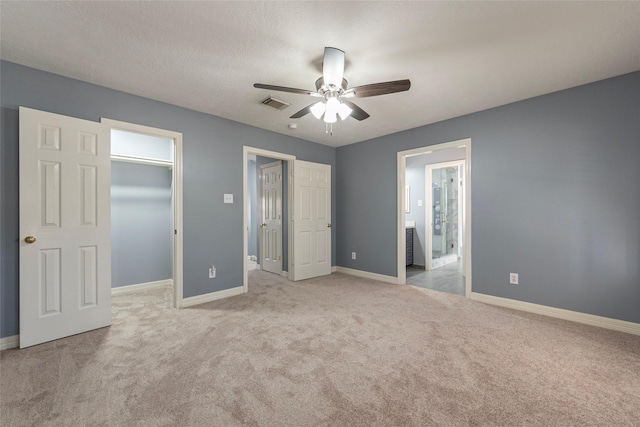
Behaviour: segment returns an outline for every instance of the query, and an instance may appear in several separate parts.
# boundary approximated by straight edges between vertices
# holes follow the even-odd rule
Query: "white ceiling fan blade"
[[[323,76],[324,84],[339,87],[342,85],[344,71],[345,57],[345,53],[341,50],[330,47],[325,47],[323,63]]]

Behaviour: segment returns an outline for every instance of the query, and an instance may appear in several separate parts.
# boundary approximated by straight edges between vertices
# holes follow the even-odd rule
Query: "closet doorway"
[[[103,120],[110,128],[111,154],[111,226],[112,294],[130,294],[136,298],[155,298],[161,302],[166,301],[167,305],[179,308],[182,304],[182,240],[181,149],[182,135],[179,133],[121,122]]]

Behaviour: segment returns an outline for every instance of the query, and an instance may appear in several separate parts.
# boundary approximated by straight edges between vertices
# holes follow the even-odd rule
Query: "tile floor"
[[[464,296],[465,290],[464,277],[462,273],[462,260],[448,264],[430,271],[426,271],[420,268],[409,266],[406,271],[406,284],[411,285],[454,294]]]

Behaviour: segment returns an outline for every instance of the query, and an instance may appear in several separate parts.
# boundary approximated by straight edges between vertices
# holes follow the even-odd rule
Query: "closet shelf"
[[[132,156],[121,155],[115,154],[111,154],[111,161],[118,161],[125,162],[142,164],[158,166],[163,166],[172,169],[173,165],[172,161],[151,158]]]

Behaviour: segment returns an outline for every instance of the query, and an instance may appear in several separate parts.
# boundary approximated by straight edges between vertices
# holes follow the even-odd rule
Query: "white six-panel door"
[[[277,274],[282,274],[282,165],[279,160],[276,165],[272,164],[260,166],[261,175],[261,231],[261,269]]]
[[[299,160],[294,161],[294,261],[294,280],[301,280],[314,277],[331,274],[331,166]]]
[[[111,325],[110,214],[110,151],[108,134],[100,123],[92,122],[20,107],[20,161],[20,348]]]

